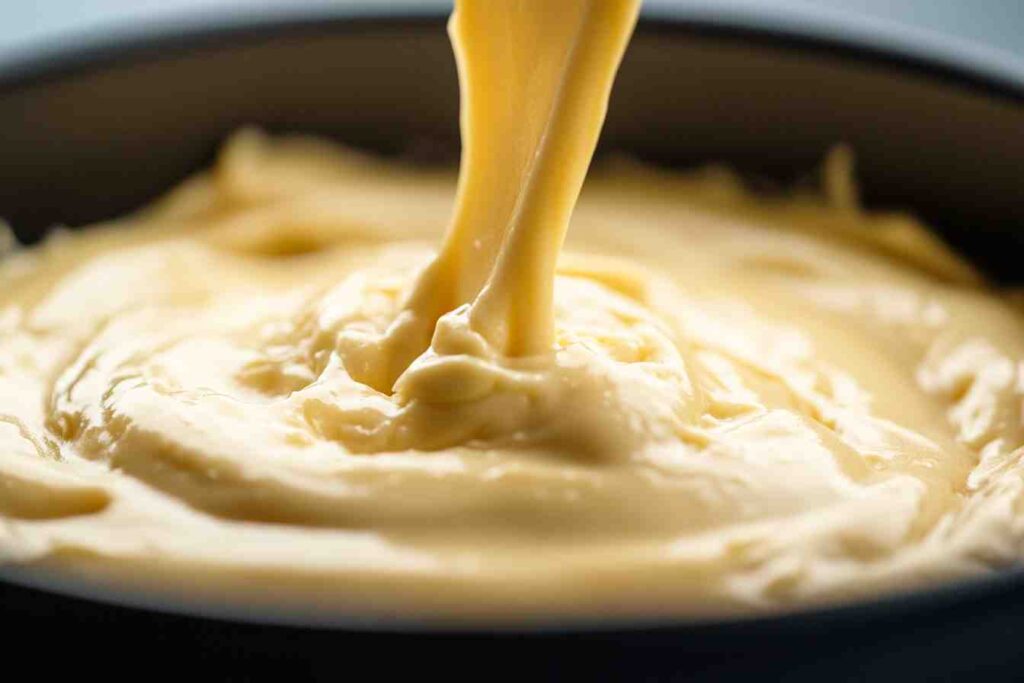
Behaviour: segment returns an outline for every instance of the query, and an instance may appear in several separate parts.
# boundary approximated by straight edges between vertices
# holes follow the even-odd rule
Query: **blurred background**
[[[827,25],[855,18],[866,30],[903,28],[932,33],[934,38],[973,43],[979,50],[1010,51],[1024,58],[1024,0],[647,0],[650,8],[680,6],[697,13],[719,12],[725,14],[759,17],[767,21],[796,21]],[[45,43],[59,43],[65,40],[132,30],[149,21],[199,17],[227,13],[241,9],[268,16],[304,5],[328,10],[333,6],[357,4],[404,8],[447,4],[428,0],[206,0],[0,0],[0,57]]]

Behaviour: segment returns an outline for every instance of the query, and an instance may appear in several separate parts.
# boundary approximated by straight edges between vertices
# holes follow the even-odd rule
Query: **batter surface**
[[[272,603],[454,616],[751,612],[863,596],[991,571],[1019,561],[1024,539],[1024,319],[924,228],[906,215],[867,213],[858,207],[845,149],[828,156],[821,193],[759,199],[721,168],[680,175],[619,161],[594,170],[575,209],[564,254],[558,252],[598,134],[611,79],[636,16],[636,2],[460,3],[451,27],[463,82],[463,175],[387,163],[321,142],[242,131],[227,144],[214,167],[138,214],[81,232],[58,232],[37,248],[10,248],[0,264],[0,560],[14,566],[130,581],[222,600],[227,592]],[[501,27],[508,39],[473,42]]]

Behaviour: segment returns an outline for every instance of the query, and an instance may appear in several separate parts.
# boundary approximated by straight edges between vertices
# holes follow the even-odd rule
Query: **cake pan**
[[[331,678],[413,669],[423,676],[496,672],[546,678],[566,677],[717,680],[733,676],[794,680],[937,680],[977,674],[991,681],[1024,677],[1024,653],[1015,638],[1024,626],[1024,574],[1014,569],[976,579],[857,603],[735,620],[567,620],[549,617],[520,623],[454,624],[389,614],[309,615],[152,594],[0,565],[0,619],[9,628],[7,661],[29,654],[28,644],[45,644],[59,662],[108,671],[142,660],[161,670],[216,680]],[[83,225],[137,208],[210,161],[218,143],[241,125],[321,135],[376,152],[434,162],[458,159],[457,76],[444,28],[446,3],[399,5],[366,2],[285,6],[260,17],[238,13],[196,16],[43,45],[0,61],[0,213],[25,243],[40,239],[53,225]],[[804,178],[831,144],[842,140],[855,148],[866,204],[914,211],[1000,284],[1024,284],[1019,260],[1024,246],[1024,66],[1008,56],[888,25],[816,17],[722,10],[731,3],[654,3],[648,7],[621,69],[599,153],[625,153],[680,168],[721,161],[762,182],[786,185]]]

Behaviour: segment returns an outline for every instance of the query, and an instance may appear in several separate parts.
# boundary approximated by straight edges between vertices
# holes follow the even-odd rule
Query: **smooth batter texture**
[[[142,212],[83,232],[57,232],[39,248],[11,248],[0,264],[0,559],[12,566],[98,577],[213,599],[457,617],[748,613],[903,589],[1007,567],[1024,555],[1024,319],[913,218],[858,209],[848,152],[838,148],[826,160],[822,192],[758,199],[721,168],[681,176],[619,160],[594,170],[575,210],[565,252],[558,253],[599,131],[614,71],[636,17],[635,1],[461,2],[451,24],[463,86],[463,163],[461,176],[386,163],[320,142],[244,131],[229,141],[214,167]]]

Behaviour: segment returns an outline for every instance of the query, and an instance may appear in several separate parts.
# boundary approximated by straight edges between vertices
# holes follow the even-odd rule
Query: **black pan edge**
[[[287,34],[320,33],[384,25],[394,27],[444,23],[450,3],[436,2],[390,5],[388,10],[365,0],[330,9],[317,5],[299,5],[267,15],[239,12],[155,21],[96,35],[87,33],[17,51],[0,59],[0,93],[45,83],[113,64],[154,60],[173,52],[184,52],[212,44],[237,43]],[[1024,104],[1024,58],[996,50],[988,51],[954,39],[940,45],[944,37],[910,30],[900,35],[908,39],[897,45],[892,37],[870,33],[886,22],[870,23],[855,28],[794,20],[766,21],[762,18],[718,13],[687,5],[655,4],[642,13],[641,30],[674,34],[692,34],[840,58],[914,74],[991,97]]]

